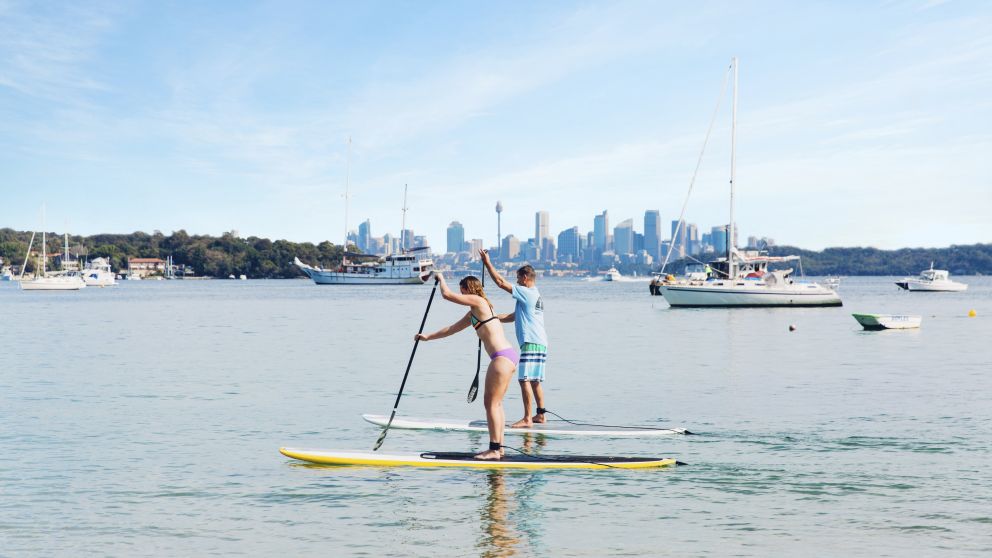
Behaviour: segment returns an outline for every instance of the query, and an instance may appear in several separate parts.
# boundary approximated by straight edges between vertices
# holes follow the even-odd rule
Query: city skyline
[[[809,250],[833,246],[915,247],[988,242],[992,237],[992,197],[987,190],[992,135],[984,125],[992,116],[991,5],[907,0],[880,4],[814,5],[784,3],[677,5],[635,1],[598,4],[529,4],[335,5],[302,1],[286,6],[248,1],[232,12],[225,4],[85,3],[5,5],[0,22],[0,226],[32,231],[40,228],[39,206],[47,201],[49,224],[76,234],[189,231],[206,235],[236,229],[247,235],[298,241],[342,241],[345,182],[350,182],[351,214],[398,231],[404,184],[410,185],[407,227],[440,243],[447,223],[459,219],[470,236],[494,245],[493,199],[504,202],[503,231],[530,231],[535,210],[552,212],[552,233],[608,206],[615,217],[638,219],[642,207],[660,208],[670,222],[681,206],[732,55],[740,58],[740,107],[738,123],[737,221]],[[722,103],[685,220],[701,224],[728,221],[729,110]]]

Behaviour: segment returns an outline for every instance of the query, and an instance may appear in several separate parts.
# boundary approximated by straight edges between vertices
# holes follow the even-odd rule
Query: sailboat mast
[[[344,195],[345,201],[345,217],[344,240],[343,246],[344,248],[344,252],[347,252],[348,246],[348,211],[350,192],[349,194],[350,180],[350,168],[351,148],[352,140],[349,135],[348,141],[346,167],[346,190]],[[344,255],[342,255],[343,260],[344,262]]]
[[[42,252],[42,278],[47,274],[46,261],[47,257],[46,250],[46,246],[47,242],[46,231],[45,206],[43,203],[42,210],[43,231]]]
[[[407,202],[407,194],[408,186],[406,183],[404,186],[404,198],[402,210],[402,215],[400,237],[400,244],[401,252],[406,250],[406,247],[404,243],[405,219],[406,213],[408,209]]]
[[[738,94],[738,61],[736,57],[732,57],[733,79],[732,119],[731,138],[730,191],[730,217],[727,240],[728,266],[729,277],[732,281],[736,279],[736,269],[733,252],[734,252],[735,223],[734,206],[735,184],[736,160],[736,132],[737,116]]]

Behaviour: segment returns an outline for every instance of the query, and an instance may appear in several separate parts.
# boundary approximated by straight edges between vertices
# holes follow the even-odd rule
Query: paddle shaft
[[[384,428],[374,447],[373,451],[378,450],[381,446],[392,423],[397,411],[414,358],[420,340],[418,337],[415,341],[394,405],[390,418],[387,424]],[[427,306],[417,334],[422,334],[426,321],[439,281],[435,278],[435,283],[432,289]]]
[[[481,367],[481,356],[482,342],[480,337],[478,341],[477,358],[477,370],[473,381],[467,395],[467,402],[472,403],[477,397]],[[485,264],[483,263],[481,282],[483,287],[485,286],[485,279],[486,273]]]

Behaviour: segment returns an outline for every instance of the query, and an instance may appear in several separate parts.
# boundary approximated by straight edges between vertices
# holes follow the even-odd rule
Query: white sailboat
[[[36,232],[32,234],[22,270],[20,285],[21,290],[30,291],[55,291],[78,290],[85,288],[86,284],[78,273],[69,271],[64,271],[58,274],[48,274],[46,267],[47,254],[46,249],[46,235],[44,223],[44,205],[43,207],[43,233],[41,267],[41,273],[33,279],[25,280],[23,276]],[[67,258],[67,248],[63,260]]]
[[[734,205],[736,161],[736,141],[738,62],[736,56],[731,63],[733,74],[733,86],[730,177],[730,219],[728,231],[726,256],[710,263],[712,271],[705,280],[662,281],[656,284],[657,289],[672,307],[771,307],[840,306],[843,302],[834,290],[813,282],[801,282],[791,279],[792,269],[769,271],[768,264],[798,260],[799,256],[769,257],[757,252],[740,253],[734,245],[735,232]]]
[[[963,283],[957,282],[949,279],[949,272],[946,270],[940,270],[934,269],[932,262],[929,270],[922,271],[919,277],[913,278],[906,278],[900,281],[896,282],[896,285],[905,290],[916,292],[959,292],[967,290],[968,285]]]
[[[339,268],[327,269],[307,264],[295,256],[293,263],[318,285],[349,284],[375,284],[379,285],[424,284],[433,269],[433,262],[428,256],[421,256],[417,253],[429,249],[426,247],[418,247],[383,257],[372,255],[344,252]],[[348,216],[348,207],[350,180],[350,149],[351,141],[349,137],[349,146],[348,169],[346,173],[345,209],[345,234],[343,247],[347,248]],[[401,238],[405,229],[405,216],[407,209],[407,191],[405,185],[404,192],[403,218],[401,224]]]

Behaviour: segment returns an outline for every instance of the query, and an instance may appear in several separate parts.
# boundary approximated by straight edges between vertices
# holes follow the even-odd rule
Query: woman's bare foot
[[[509,427],[513,428],[530,428],[533,424],[530,418],[526,417],[514,423]]]
[[[480,460],[498,460],[502,458],[501,450],[487,450],[482,452],[475,455],[474,458]]]
[[[545,414],[541,413],[542,414],[535,414],[532,420],[535,423],[542,423],[540,424],[546,423],[546,419]]]

